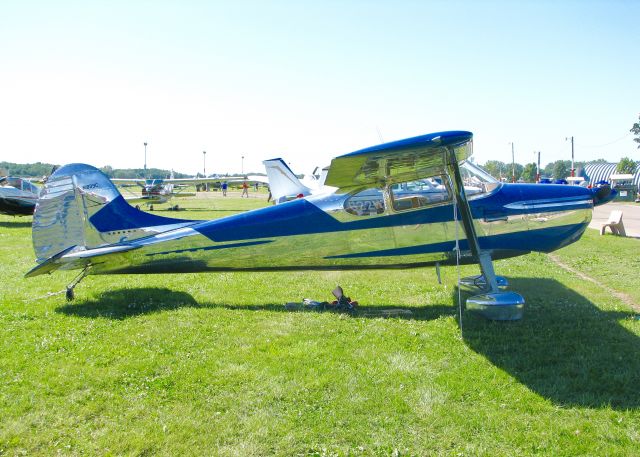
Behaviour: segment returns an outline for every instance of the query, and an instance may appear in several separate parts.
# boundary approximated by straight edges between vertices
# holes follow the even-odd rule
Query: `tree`
[[[554,179],[565,179],[570,174],[571,162],[569,161],[557,160],[559,161],[554,162],[552,174]]]
[[[112,167],[108,165],[101,167],[100,170],[109,177],[113,179],[113,175],[114,171]]]
[[[9,175],[25,177],[40,177],[50,174],[53,168],[53,164],[43,163],[39,162],[32,164],[20,164],[8,162],[0,162],[0,167],[5,168]]]
[[[535,182],[536,180],[537,168],[535,163],[529,163],[524,166],[524,168],[521,177],[525,182]]]
[[[638,143],[638,149],[640,149],[640,114],[639,116],[639,122],[634,123],[630,131],[632,133],[637,137],[632,140],[637,143]]]
[[[518,163],[516,163],[515,166],[515,180],[517,181],[522,175],[524,168],[524,166]]]
[[[507,169],[507,165],[503,162],[495,160],[489,160],[484,164],[483,168],[495,178],[500,180],[502,176],[511,175],[511,169],[510,165]],[[508,173],[506,172],[508,168]]]
[[[631,159],[627,157],[623,157],[620,161],[617,166],[616,171],[621,174],[634,174],[635,170],[636,170],[637,164]]]

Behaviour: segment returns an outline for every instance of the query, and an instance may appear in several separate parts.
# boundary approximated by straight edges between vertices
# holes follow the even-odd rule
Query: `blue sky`
[[[332,157],[379,143],[441,130],[469,130],[474,132],[475,161],[511,160],[511,141],[515,144],[516,162],[533,162],[535,151],[541,150],[543,163],[571,157],[567,136],[575,136],[576,161],[603,157],[615,162],[624,155],[640,160],[629,130],[640,114],[639,1],[523,2],[331,1],[245,1],[223,2],[173,1],[41,1],[15,1],[0,2],[0,160],[23,162],[86,162],[97,166],[140,167],[144,164],[144,142],[148,141],[147,165],[192,173],[202,171],[204,149],[208,172],[239,172],[243,155],[245,171],[261,171],[264,158],[284,157],[296,172],[307,172],[317,165],[327,165]]]

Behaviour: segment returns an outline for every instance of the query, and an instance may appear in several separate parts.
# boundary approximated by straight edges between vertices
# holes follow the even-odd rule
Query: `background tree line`
[[[0,176],[37,177],[41,177],[50,175],[55,167],[59,167],[59,165],[38,162],[31,164],[24,164],[2,161],[0,163]],[[167,170],[155,168],[148,168],[145,174],[144,168],[126,169],[115,169],[108,165],[99,169],[111,178],[148,178],[161,179],[168,178],[171,174],[171,170]],[[174,172],[174,178],[188,178],[192,175],[176,172]]]
[[[571,165],[571,160],[557,160],[546,165],[540,169],[540,175],[546,177],[553,179],[564,179],[570,175]],[[510,182],[512,178],[512,164],[494,160],[489,160],[483,166],[491,175],[497,179],[503,179]],[[536,178],[536,163],[528,163],[524,165],[515,163],[515,177],[516,181],[535,182]],[[633,174],[640,164],[627,157],[623,157],[619,162],[617,168],[617,173],[626,173]],[[592,161],[582,162],[575,162],[574,166],[577,171],[588,164],[609,163],[604,159],[597,159]]]

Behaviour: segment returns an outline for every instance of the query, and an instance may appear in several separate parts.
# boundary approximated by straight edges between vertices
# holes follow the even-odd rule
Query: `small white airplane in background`
[[[276,158],[263,161],[267,174],[269,187],[274,204],[278,204],[298,198],[315,195],[335,192],[338,188],[324,185],[328,170],[328,166],[324,168],[319,176],[315,174],[318,168],[316,168],[309,178],[306,177],[302,180],[297,177],[282,158]]]

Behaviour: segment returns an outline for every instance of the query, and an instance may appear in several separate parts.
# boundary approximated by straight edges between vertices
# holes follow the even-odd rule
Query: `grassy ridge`
[[[640,442],[640,357],[640,322],[629,308],[595,284],[581,282],[539,253],[499,262],[495,266],[528,301],[524,320],[513,323],[495,323],[464,313],[461,333],[457,320],[456,268],[443,268],[443,286],[438,285],[433,270],[353,272],[243,273],[89,277],[79,285],[75,303],[67,305],[63,295],[38,298],[63,288],[73,272],[24,280],[21,275],[33,264],[28,219],[0,217],[1,298],[0,315],[0,454],[129,455],[151,454],[284,455],[636,455]],[[281,304],[305,298],[326,299],[337,282],[363,306],[358,315],[286,311]],[[205,202],[185,198],[179,205],[194,207],[179,217],[207,218],[266,204],[262,199],[215,199]],[[619,238],[591,236],[590,231],[582,241],[558,253],[563,259],[618,249]],[[411,310],[411,316],[385,319],[375,314],[382,309]],[[630,275],[619,281],[624,290],[640,290],[638,277]],[[623,240],[622,250],[638,249],[638,240]],[[463,267],[462,275],[474,274],[478,268]]]

